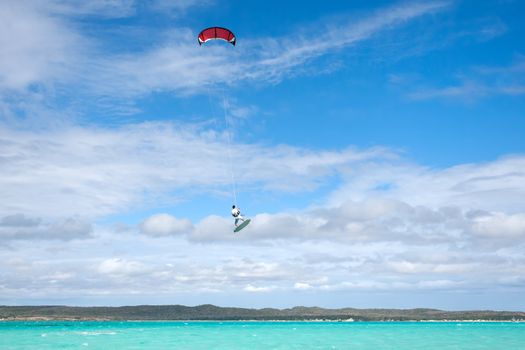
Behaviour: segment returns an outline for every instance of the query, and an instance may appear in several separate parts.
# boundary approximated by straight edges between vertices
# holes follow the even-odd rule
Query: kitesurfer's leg
[[[236,227],[239,226],[239,222],[243,222],[246,220],[241,216],[243,215],[240,215],[236,217],[235,220],[235,225]]]

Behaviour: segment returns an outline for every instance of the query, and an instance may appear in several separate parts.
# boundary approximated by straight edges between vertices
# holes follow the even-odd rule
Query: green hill
[[[525,312],[493,311],[446,311],[434,309],[356,309],[352,308],[330,309],[315,307],[297,307],[285,309],[275,309],[271,308],[257,309],[222,307],[207,304],[193,307],[178,305],[150,305],[111,307],[82,307],[60,306],[0,306],[0,319],[8,320],[19,319],[45,319],[58,320],[71,319],[92,320],[96,319],[113,320],[341,320],[368,321],[403,321],[414,320],[418,321],[433,320],[507,320],[525,320]]]

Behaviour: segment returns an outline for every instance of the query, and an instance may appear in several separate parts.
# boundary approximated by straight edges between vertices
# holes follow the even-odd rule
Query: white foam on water
[[[85,331],[81,332],[76,332],[76,334],[80,334],[85,336],[89,336],[108,335],[116,335],[117,333],[113,331]]]

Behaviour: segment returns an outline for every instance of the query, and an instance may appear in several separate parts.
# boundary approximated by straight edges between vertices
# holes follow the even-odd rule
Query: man
[[[232,212],[231,210],[232,215],[235,219],[235,226],[238,227],[239,220],[240,221],[244,222],[245,219],[241,216],[240,209],[233,205],[232,208]]]

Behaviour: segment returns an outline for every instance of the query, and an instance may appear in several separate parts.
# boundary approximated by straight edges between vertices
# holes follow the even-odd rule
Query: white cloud
[[[22,214],[12,214],[14,215],[9,215],[4,217],[0,222],[0,226],[19,227],[32,227],[37,226],[40,224],[41,220],[37,218],[29,218]]]
[[[168,214],[156,214],[143,221],[140,225],[140,229],[141,233],[152,236],[165,236],[182,234],[190,232],[193,228],[192,224],[189,220],[185,219],[178,219]]]
[[[49,237],[55,237],[64,239],[85,238],[90,236],[92,232],[92,227],[91,223],[85,221],[80,219],[74,218],[68,218],[52,223],[49,228]]]
[[[492,214],[488,213],[485,215],[476,217],[473,221],[473,231],[478,234],[495,238],[503,238],[525,236],[525,213],[511,214],[510,215],[503,213],[494,213]]]
[[[205,218],[195,225],[195,230],[191,233],[191,237],[196,240],[206,241],[211,240],[221,239],[226,240],[233,240],[236,238],[231,235],[231,220],[226,219],[222,217],[214,215],[212,215]]]
[[[301,290],[307,290],[312,288],[312,286],[310,284],[301,282],[296,282],[294,285],[294,289]]]
[[[331,51],[340,49],[368,39],[379,33],[396,27],[422,16],[438,12],[448,7],[449,3],[442,1],[433,1],[424,3],[414,3],[397,5],[382,9],[371,15],[361,20],[353,20],[337,25],[331,24],[323,28],[316,27],[316,32],[321,33],[314,38],[300,34],[296,36],[292,35],[282,41],[274,40],[267,40],[263,45],[270,43],[274,47],[273,52],[265,52],[268,56],[257,63],[260,67],[260,71],[254,74],[279,80],[281,75],[291,68],[299,66],[310,59],[323,55]]]
[[[232,237],[230,219],[211,216],[196,224],[164,214],[145,219],[141,227],[142,232],[154,236],[173,235],[186,232],[193,241],[265,240],[284,239],[361,241],[380,239],[405,241],[411,239],[437,242],[453,238],[462,239],[471,234],[481,237],[491,235],[503,238],[522,236],[521,213],[525,212],[523,200],[525,196],[525,159],[520,156],[506,157],[489,163],[460,165],[444,169],[431,169],[405,162],[390,151],[383,149],[329,151],[314,151],[282,146],[236,145],[243,150],[238,167],[237,183],[266,190],[293,193],[313,190],[326,179],[336,176],[342,184],[329,195],[326,203],[294,213],[257,214],[250,226],[250,236]],[[50,222],[72,217],[80,217],[91,220],[164,200],[187,200],[192,188],[210,192],[231,186],[225,135],[188,125],[157,123],[135,125],[109,130],[73,127],[42,133],[3,128],[0,181],[0,211],[4,223],[43,219]],[[55,231],[71,231],[71,237],[84,236],[89,230],[87,226],[65,225]]]
[[[525,65],[523,57],[519,57],[515,62],[508,66],[483,67],[472,67],[457,78],[458,83],[436,88],[430,87],[422,87],[408,94],[409,98],[416,100],[437,99],[435,98],[450,99],[455,99],[471,101],[492,96],[504,95],[509,96],[520,96],[525,94]]]
[[[105,274],[117,276],[121,276],[138,275],[151,272],[153,269],[146,267],[143,263],[136,261],[131,261],[123,259],[117,258],[113,258],[102,261],[98,266],[97,271],[102,274]]]
[[[0,289],[4,297],[13,300],[23,291],[27,300],[42,298],[78,298],[82,296],[89,298],[88,304],[98,300],[109,300],[111,295],[120,296],[111,303],[121,305],[132,296],[137,296],[135,303],[146,302],[152,298],[168,303],[174,298],[187,301],[186,295],[193,295],[209,302],[221,296],[237,306],[239,301],[236,296],[250,294],[250,306],[260,301],[266,295],[273,299],[273,293],[290,296],[287,303],[298,304],[300,298],[311,295],[313,304],[321,304],[320,294],[342,306],[357,306],[352,293],[365,293],[371,297],[389,291],[390,295],[412,293],[423,290],[426,296],[434,296],[439,292],[484,290],[491,293],[495,290],[523,290],[524,286],[521,272],[524,266],[523,243],[497,249],[492,246],[471,248],[458,246],[454,240],[429,244],[420,241],[390,242],[379,239],[369,242],[346,242],[327,240],[285,242],[273,239],[266,244],[240,243],[233,241],[217,245],[192,244],[181,237],[157,237],[105,234],[99,231],[97,240],[63,242],[59,256],[50,242],[44,241],[39,245],[29,242],[18,241],[8,250],[0,250],[0,257],[3,262],[3,272],[0,278]],[[21,256],[21,252],[33,258],[29,260]]]
[[[141,236],[134,230],[119,230],[89,225],[89,221],[137,207],[152,198],[162,198],[162,193],[195,188],[212,189],[230,186],[224,135],[194,126],[159,123],[135,125],[108,130],[74,127],[49,130],[44,133],[3,128],[1,133],[0,176],[0,233],[2,240],[1,260],[6,262],[0,284],[4,295],[17,296],[23,291],[34,297],[66,291],[72,295],[152,295],[145,286],[156,285],[158,294],[168,296],[178,293],[224,293],[261,292],[292,293],[299,290],[333,293],[424,290],[441,291],[494,288],[494,279],[502,278],[498,288],[523,288],[519,277],[525,262],[522,252],[525,246],[523,225],[525,186],[525,159],[518,155],[478,164],[465,164],[443,169],[433,169],[408,162],[386,149],[319,151],[280,146],[238,145],[244,150],[240,182],[259,188],[295,192],[309,191],[323,179],[336,177],[340,184],[325,199],[314,206],[287,212],[255,214],[249,227],[240,234],[232,234],[232,218],[210,215],[195,223],[165,214],[145,218],[140,228]],[[31,261],[18,258],[21,253],[35,258]],[[190,191],[180,193],[181,199],[191,198]],[[48,239],[62,239],[59,246]]]
[[[75,0],[19,0],[18,2],[29,8],[37,9],[41,14],[49,14],[65,16],[82,17],[87,16],[106,19],[132,17],[140,10],[146,9],[172,14],[178,14],[196,6],[209,6],[214,2],[211,0],[203,0],[199,1],[193,0],[153,0],[145,3],[135,0],[93,0],[89,1]]]
[[[319,198],[315,206],[281,212],[255,214],[249,228],[234,236],[231,218],[210,215],[195,223],[165,213],[146,218],[137,228],[121,229],[89,224],[113,214],[132,213],[135,209],[194,198],[195,192],[219,193],[230,186],[226,135],[214,130],[187,124],[147,123],[105,129],[56,124],[41,131],[0,126],[0,290],[3,300],[66,298],[76,300],[84,295],[92,304],[95,296],[113,295],[117,303],[123,303],[119,296],[139,295],[146,301],[163,296],[168,303],[183,294],[223,294],[230,304],[233,296],[252,291],[250,300],[270,292],[289,293],[290,301],[302,291],[340,293],[346,306],[353,292],[425,291],[525,290],[524,270],[525,157],[517,155],[488,162],[435,169],[407,162],[392,150],[377,148],[362,150],[350,148],[328,151],[256,144],[233,144],[244,151],[238,157],[239,183],[249,188],[282,193],[305,193],[328,183],[336,187],[324,200]],[[0,32],[0,82],[2,118],[10,115],[12,105],[43,120],[39,108],[63,89],[105,98],[134,97],[158,91],[192,92],[207,89],[212,83],[231,84],[251,80],[273,83],[290,75],[301,74],[316,58],[356,45],[448,6],[445,2],[407,3],[386,8],[361,19],[322,27],[323,34],[313,39],[293,32],[279,38],[252,38],[235,48],[219,46],[197,47],[194,30],[175,28],[138,52],[104,54],[97,48],[106,44],[89,37],[75,21],[84,16],[116,18],[134,15],[137,3],[130,1],[103,1],[79,2],[0,3],[0,26],[12,26],[13,30]],[[507,67],[479,67],[471,69],[480,80],[460,80],[459,88],[445,87],[445,96],[466,96],[461,88],[468,85],[470,94],[482,96],[491,93],[522,94],[523,61]],[[175,12],[198,4],[193,1],[165,2]],[[253,106],[231,110],[232,117],[243,118],[257,110]],[[69,111],[46,114],[56,120]],[[503,75],[505,84],[490,85]],[[496,27],[487,37],[498,33]]]
[[[440,274],[457,275],[461,275],[473,272],[480,268],[479,263],[474,263],[464,262],[460,263],[440,262],[425,262],[417,261],[397,260],[388,262],[387,267],[398,273],[405,274],[432,274],[436,275]]]
[[[86,16],[100,20],[133,16],[140,6],[144,6],[145,11],[158,9],[155,4],[142,5],[133,0],[123,0],[107,1],[101,0],[85,1],[42,0],[32,1],[20,1],[0,2],[0,45],[2,49],[0,53],[0,117],[15,125],[21,116],[27,120],[31,118],[45,125],[57,123],[58,116],[68,119],[78,117],[82,109],[96,107],[110,114],[132,114],[138,112],[133,101],[116,99],[123,94],[114,92],[125,91],[127,97],[135,89],[126,90],[128,76],[122,76],[123,72],[115,71],[114,62],[119,59],[118,53],[109,54],[108,47],[117,47],[112,43],[105,40],[113,40],[111,35],[94,36],[83,22]],[[196,1],[180,1],[170,5],[171,13],[177,13],[195,5]],[[122,36],[135,35],[140,29],[130,27]],[[115,86],[110,83],[104,88],[104,79],[117,80],[123,78]],[[49,114],[53,116],[42,123],[43,114]],[[87,95],[89,102],[88,108],[85,102]],[[150,36],[147,41],[147,46],[151,44]],[[141,52],[148,50],[142,47]]]
[[[63,218],[51,221],[45,221],[39,218],[33,217],[28,217],[23,214],[14,214],[6,216],[0,220],[0,241],[19,240],[63,240],[84,239],[92,237],[93,228],[90,223],[82,219],[75,217],[71,217]]]
[[[140,95],[163,90],[186,92],[206,89],[210,84],[235,82],[245,80],[279,81],[287,73],[302,66],[309,60],[368,39],[382,31],[389,30],[416,18],[439,11],[448,6],[445,2],[432,2],[394,6],[383,9],[365,19],[357,21],[353,20],[337,25],[328,25],[316,31],[322,34],[313,38],[293,33],[281,38],[254,38],[245,41],[244,45],[234,49],[227,47],[198,47],[195,43],[195,31],[180,27],[163,36],[165,42],[159,43],[152,49],[141,49],[141,53],[105,55],[97,50],[95,40],[82,33],[80,27],[66,21],[64,15],[93,15],[115,17],[130,15],[136,6],[133,1],[123,1],[109,2],[101,1],[73,4],[59,0],[39,3],[22,2],[18,6],[11,3],[2,5],[2,24],[11,27],[0,39],[3,49],[0,64],[4,69],[0,71],[0,83],[5,87],[21,89],[36,83],[45,85],[66,82],[77,86],[77,93],[86,87],[91,94],[116,97]],[[193,1],[162,4],[180,10],[196,5]],[[80,89],[77,82],[82,82]]]
[[[181,12],[181,11],[185,11],[193,7],[200,6],[207,6],[212,7],[215,0],[153,0],[149,5],[153,10],[160,11],[164,13],[177,14]]]
[[[29,216],[48,217],[62,217],[77,216],[96,218],[139,206],[154,200],[158,203],[166,199],[166,193],[170,193],[169,201],[185,199],[181,193],[178,198],[173,192],[199,188],[210,190],[230,187],[231,181],[226,137],[212,130],[199,128],[189,125],[165,123],[147,123],[108,130],[92,128],[69,127],[42,132],[17,130],[2,128],[1,150],[0,194],[3,200],[0,204],[0,214],[7,215],[22,213]],[[289,147],[265,147],[257,145],[232,145],[244,151],[238,157],[238,183],[243,184],[255,184],[268,190],[293,192],[316,188],[320,179],[336,173],[337,169],[372,158],[390,157],[390,152],[380,149],[318,152]]]
[[[302,31],[293,31],[281,37],[266,38],[254,37],[235,48],[220,46],[199,47],[195,41],[196,28],[155,28],[154,34],[142,34],[147,40],[135,51],[122,52],[110,40],[116,40],[111,36],[94,36],[86,30],[83,21],[86,15],[100,20],[133,16],[138,9],[160,11],[164,14],[178,14],[196,6],[208,4],[191,0],[174,2],[155,2],[143,5],[131,0],[76,2],[49,0],[33,2],[0,3],[0,22],[11,29],[0,31],[0,46],[4,47],[0,55],[0,110],[2,118],[15,125],[22,116],[46,126],[50,123],[57,124],[64,119],[81,118],[85,109],[102,111],[106,116],[137,114],[136,99],[158,92],[174,92],[181,95],[209,91],[211,86],[236,84],[247,81],[268,84],[279,82],[288,76],[323,71],[333,71],[334,64],[319,68],[309,64],[318,58],[370,39],[383,32],[397,29],[416,19],[448,8],[449,2],[436,1],[424,3],[401,4],[381,9],[361,20],[342,21],[337,24],[320,22],[313,25],[320,34],[314,38],[304,36]],[[232,115],[245,116],[254,112],[251,108],[232,110]],[[125,31],[133,35],[146,29],[130,27]],[[44,122],[43,114],[50,116]]]
[[[233,241],[245,244],[255,244],[259,241],[279,241],[284,240],[311,241],[338,241],[344,244],[353,244],[361,242],[400,242],[404,244],[459,244],[465,246],[471,246],[480,242],[487,236],[500,241],[498,245],[509,246],[519,243],[525,243],[523,214],[505,215],[487,212],[486,216],[472,216],[471,211],[455,207],[446,207],[434,209],[420,206],[414,206],[398,201],[377,199],[363,202],[346,202],[339,206],[311,209],[298,213],[258,214],[254,216],[248,230],[237,236],[231,235],[231,221],[217,217],[208,217],[195,225],[195,229],[190,235],[190,239],[201,242]],[[397,262],[393,265],[400,273],[402,269],[409,270],[416,267],[406,262]]]
[[[74,0],[37,0],[32,3],[33,6],[40,7],[40,10],[49,13],[74,16],[95,16],[101,18],[118,18],[127,17],[135,14],[137,5],[136,0],[92,0],[88,1]]]
[[[260,287],[249,284],[243,289],[244,291],[254,293],[269,292],[275,289],[276,288],[270,287]]]
[[[227,47],[199,47],[194,44],[196,32],[178,29],[164,44],[153,50],[141,55],[128,55],[109,60],[103,64],[108,66],[99,73],[104,77],[96,77],[97,87],[101,91],[117,91],[122,94],[142,94],[160,90],[173,90],[183,92],[202,91],[213,85],[220,83],[230,84],[246,80],[278,82],[286,75],[297,69],[304,69],[304,64],[313,59],[369,39],[380,32],[390,30],[422,16],[434,13],[448,7],[448,2],[435,2],[404,4],[383,9],[359,21],[352,20],[338,25],[316,25],[316,30],[320,35],[305,37],[301,31],[278,38],[254,38],[244,41],[244,45],[235,48]]]
[[[525,158],[517,155],[502,158],[491,162],[474,164],[464,164],[442,169],[432,169],[414,164],[388,162],[364,162],[355,166],[349,171],[345,173],[345,184],[338,191],[334,192],[330,200],[331,205],[337,205],[346,201],[350,198],[354,200],[364,200],[368,198],[390,198],[408,203],[415,206],[419,205],[434,208],[456,206],[465,209],[482,209],[492,211],[503,211],[508,212],[525,211],[525,204],[521,199],[525,194]]]
[[[429,280],[425,281],[418,282],[418,286],[422,288],[429,289],[435,289],[450,288],[454,286],[461,286],[461,283],[449,280]]]
[[[65,20],[47,15],[25,2],[6,1],[8,2],[0,2],[0,48],[0,93],[7,89],[22,91],[34,84],[51,84],[55,82],[68,80],[79,60],[85,52],[86,40],[74,30],[69,30],[70,26]]]

